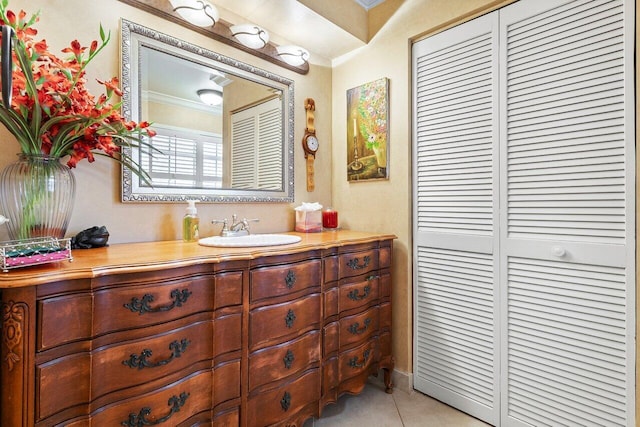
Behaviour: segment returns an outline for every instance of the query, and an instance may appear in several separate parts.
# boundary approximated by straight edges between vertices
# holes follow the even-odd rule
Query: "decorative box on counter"
[[[302,203],[302,205],[295,208],[296,218],[295,227],[295,231],[302,232],[321,232],[323,228],[322,225],[322,206],[318,203]]]
[[[0,243],[0,262],[3,273],[10,269],[66,260],[72,261],[71,248],[71,239],[67,238],[42,237],[38,238],[8,241]]]

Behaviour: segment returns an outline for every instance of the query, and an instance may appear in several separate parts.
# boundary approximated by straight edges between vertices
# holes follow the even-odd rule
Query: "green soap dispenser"
[[[183,219],[183,240],[186,242],[193,242],[199,240],[199,219],[195,205],[198,200],[188,200],[188,206],[186,209],[186,213]]]

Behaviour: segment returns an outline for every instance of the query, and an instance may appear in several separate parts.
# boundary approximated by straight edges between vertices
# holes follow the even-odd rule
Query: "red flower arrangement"
[[[0,24],[9,26],[14,30],[12,55],[14,66],[12,84],[13,98],[10,105],[0,104],[0,122],[16,137],[25,155],[46,155],[59,158],[69,156],[67,164],[71,169],[84,158],[93,163],[95,154],[108,156],[127,166],[144,180],[148,182],[148,176],[136,162],[122,151],[122,146],[151,148],[143,136],[153,137],[155,133],[146,122],[125,121],[120,113],[121,102],[111,103],[112,95],[122,96],[117,77],[99,83],[105,86],[105,92],[96,98],[86,90],[85,69],[94,57],[108,44],[110,37],[100,25],[100,42],[94,40],[89,47],[84,47],[76,39],[62,52],[70,56],[66,59],[62,59],[49,52],[46,40],[35,41],[37,31],[33,26],[39,19],[39,12],[27,19],[27,13],[21,10],[17,15],[7,8],[7,0],[1,0],[0,5]]]

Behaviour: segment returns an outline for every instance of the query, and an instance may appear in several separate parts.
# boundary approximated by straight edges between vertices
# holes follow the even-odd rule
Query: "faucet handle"
[[[223,224],[222,231],[227,231],[228,227],[228,220],[229,219],[225,218],[221,220],[212,220],[211,223],[214,224]]]

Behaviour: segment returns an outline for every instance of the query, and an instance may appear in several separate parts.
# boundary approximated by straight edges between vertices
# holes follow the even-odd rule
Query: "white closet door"
[[[502,278],[502,422],[510,426],[549,425],[634,426],[634,350],[635,312],[634,227],[634,174],[633,1],[612,0],[525,0],[503,9],[500,16],[501,60],[500,74],[501,92],[501,225],[500,260]]]
[[[414,92],[414,256],[414,384],[415,388],[491,423],[497,423],[499,413],[497,327],[497,253],[498,174],[496,169],[498,152],[497,39],[497,14],[491,14],[424,40],[413,46]]]

